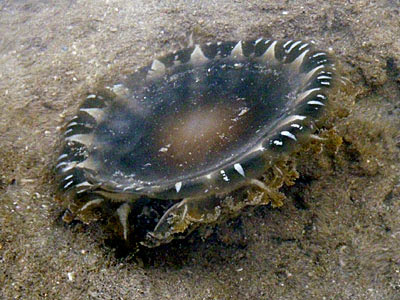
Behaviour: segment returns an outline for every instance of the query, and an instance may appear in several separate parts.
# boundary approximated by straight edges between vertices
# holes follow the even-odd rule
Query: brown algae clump
[[[162,57],[117,83],[87,96],[75,117],[66,125],[62,152],[58,159],[56,169],[60,179],[59,198],[67,205],[64,221],[78,220],[89,223],[99,219],[107,220],[117,234],[130,243],[153,247],[185,236],[202,224],[211,224],[236,214],[245,206],[266,204],[281,205],[284,196],[278,191],[283,185],[293,185],[298,175],[291,157],[321,139],[315,133],[329,110],[331,100],[337,92],[338,77],[334,61],[326,52],[317,50],[309,43],[294,40],[284,41],[259,39],[254,41],[222,42],[191,47]]]

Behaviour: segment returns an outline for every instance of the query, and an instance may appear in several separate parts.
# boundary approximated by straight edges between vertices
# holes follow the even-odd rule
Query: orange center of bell
[[[229,107],[212,105],[214,106],[204,107],[195,111],[180,112],[179,114],[169,118],[165,126],[160,130],[162,145],[160,144],[159,155],[164,156],[169,161],[183,167],[203,161],[205,161],[217,152],[223,151],[229,148],[238,141],[241,133],[245,129],[242,123],[242,119],[246,113],[246,108],[233,105]]]

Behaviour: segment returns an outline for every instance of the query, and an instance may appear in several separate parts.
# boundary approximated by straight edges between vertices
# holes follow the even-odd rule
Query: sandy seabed
[[[0,299],[353,299],[400,299],[400,0],[367,1],[231,1],[225,0],[203,1],[126,1],[74,1],[21,0],[0,2]],[[345,69],[358,94],[349,115],[338,122],[336,129],[344,142],[336,157],[326,162],[324,170],[310,180],[300,180],[288,193],[288,199],[280,209],[260,208],[246,210],[239,218],[217,227],[204,242],[195,236],[151,252],[139,259],[120,250],[103,239],[101,230],[96,224],[88,226],[79,223],[68,226],[61,222],[62,207],[54,201],[54,161],[57,156],[60,128],[75,112],[85,93],[94,87],[99,78],[110,78],[119,72],[127,72],[148,63],[154,58],[184,46],[191,31],[202,42],[221,40],[255,39],[262,36],[278,39],[292,38],[315,41],[319,47],[333,50]],[[312,173],[305,164],[303,172]]]

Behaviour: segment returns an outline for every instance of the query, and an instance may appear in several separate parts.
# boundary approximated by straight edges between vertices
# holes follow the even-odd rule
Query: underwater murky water
[[[342,2],[298,1],[283,2],[181,1],[117,1],[0,1],[0,261],[0,297],[6,299],[114,299],[118,298],[141,299],[299,299],[303,298],[378,299],[396,299],[400,284],[399,262],[400,228],[399,148],[398,144],[400,91],[399,86],[400,42],[398,37],[399,1],[350,1]],[[296,187],[287,190],[288,199],[280,210],[265,208],[249,210],[241,217],[213,230],[204,230],[208,238],[204,243],[195,235],[188,240],[151,252],[127,255],[123,249],[107,242],[99,243],[105,235],[96,225],[86,226],[80,223],[67,226],[60,221],[60,204],[54,202],[54,175],[52,170],[57,154],[60,127],[73,115],[82,99],[101,79],[132,70],[151,61],[154,57],[179,48],[186,43],[188,33],[193,31],[200,42],[245,39],[272,36],[277,39],[291,38],[313,40],[319,45],[332,49],[341,60],[358,92],[354,109],[334,129],[344,139],[343,147],[336,154],[299,165],[300,172],[308,175],[298,180]],[[134,261],[139,261],[154,266],[143,268]]]

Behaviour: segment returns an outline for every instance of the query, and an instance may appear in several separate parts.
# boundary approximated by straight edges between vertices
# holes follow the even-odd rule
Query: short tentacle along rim
[[[139,227],[131,223],[145,214],[150,227],[142,230],[142,245],[155,246],[185,235],[200,224],[217,220],[220,216],[220,201],[215,199],[247,186],[255,186],[268,192],[268,184],[259,178],[282,155],[289,152],[313,133],[314,125],[327,105],[336,71],[333,61],[326,52],[315,49],[311,43],[295,40],[282,41],[259,39],[252,41],[226,42],[194,46],[162,57],[119,82],[97,93],[89,94],[77,113],[66,126],[63,149],[56,166],[60,179],[61,198],[68,201],[66,220],[78,219],[88,223],[100,217],[93,210],[106,211],[112,209],[121,229],[121,236],[127,240]],[[150,202],[155,204],[149,209]]]

